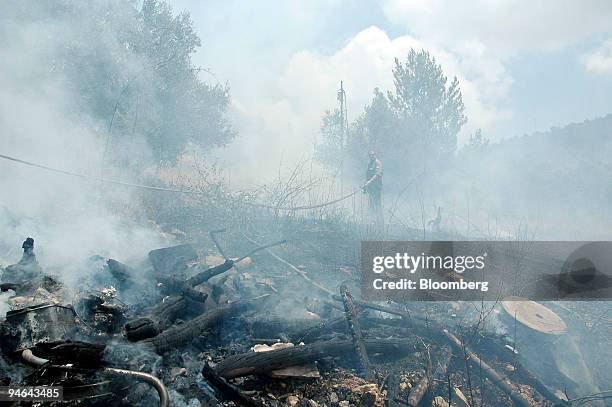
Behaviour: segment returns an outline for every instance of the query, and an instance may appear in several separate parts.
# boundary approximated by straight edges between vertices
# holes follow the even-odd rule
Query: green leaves
[[[230,101],[229,88],[223,85],[206,83],[200,68],[193,64],[192,56],[201,44],[188,13],[175,14],[166,2],[159,0],[145,0],[141,3],[130,0],[95,0],[84,2],[69,0],[38,1],[34,0],[10,0],[11,5],[0,5],[0,14],[6,17],[7,28],[0,27],[0,43],[24,43],[24,39],[35,38],[34,45],[39,44],[35,49],[27,42],[32,71],[38,73],[29,82],[33,88],[42,91],[50,84],[55,85],[67,96],[60,101],[67,105],[66,112],[81,120],[87,121],[106,142],[106,159],[121,166],[127,161],[143,161],[151,155],[158,161],[173,162],[189,142],[208,148],[225,145],[236,135],[227,117]]]
[[[365,161],[368,149],[377,150],[389,173],[400,173],[433,165],[439,166],[449,162],[456,151],[458,133],[467,120],[458,79],[454,78],[449,82],[441,67],[430,53],[424,50],[418,51],[411,49],[403,61],[397,58],[392,69],[394,89],[386,94],[376,88],[371,103],[365,106],[362,114],[351,123],[345,148],[342,152],[337,148],[330,154],[332,146],[337,145],[337,116],[327,111],[323,118],[321,133],[324,142],[319,147],[322,157],[327,158],[331,164],[339,162],[338,154],[342,154],[357,166]],[[330,155],[336,159],[329,160]]]

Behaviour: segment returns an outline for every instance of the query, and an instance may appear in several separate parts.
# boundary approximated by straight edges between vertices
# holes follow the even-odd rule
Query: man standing
[[[380,161],[376,156],[375,151],[369,151],[369,161],[366,173],[366,180],[367,184],[364,188],[364,193],[368,193],[369,203],[369,208],[370,214],[377,216],[381,215],[381,204],[382,182],[382,165]]]

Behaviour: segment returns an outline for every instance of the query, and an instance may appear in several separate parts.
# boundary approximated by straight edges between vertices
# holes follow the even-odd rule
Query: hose
[[[129,377],[145,382],[154,387],[158,394],[160,399],[159,407],[169,407],[169,395],[166,386],[156,377],[150,374],[142,372],[106,367],[108,368],[101,369],[101,373],[112,376]],[[27,349],[22,352],[22,358],[29,363],[36,366],[42,366],[50,362],[48,359],[41,358],[33,354],[31,350]],[[70,371],[77,370],[71,366],[65,365],[52,365],[49,367]]]
[[[121,376],[134,378],[145,382],[154,387],[158,394],[160,399],[160,407],[169,407],[169,395],[166,386],[156,377],[150,374],[142,372],[121,369],[113,368],[104,368],[101,372],[114,376]]]
[[[193,191],[177,189],[158,187],[147,185],[124,182],[116,180],[102,178],[102,179],[77,173],[54,168],[24,160],[9,156],[0,154],[0,159],[6,160],[49,171],[62,174],[76,177],[84,179],[88,179],[122,186],[149,190],[170,192],[177,193],[195,195],[204,195],[205,193],[197,191]],[[262,208],[286,211],[308,210],[321,208],[341,202],[351,197],[368,186],[372,182],[377,178],[374,176],[364,184],[345,195],[339,198],[319,204],[290,207],[275,205],[271,205],[246,201],[242,203],[248,206]]]

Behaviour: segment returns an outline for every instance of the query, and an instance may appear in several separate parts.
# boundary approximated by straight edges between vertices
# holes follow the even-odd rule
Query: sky
[[[212,71],[203,79],[230,84],[233,101],[232,118],[241,136],[221,157],[226,163],[239,160],[242,168],[261,169],[261,154],[272,164],[309,156],[317,139],[322,112],[336,106],[336,92],[342,79],[347,93],[349,119],[357,117],[370,100],[375,87],[388,90],[392,88],[391,68],[395,57],[402,59],[410,48],[426,49],[436,57],[448,77],[458,76],[469,120],[458,137],[461,144],[478,128],[492,141],[539,131],[612,113],[612,2],[605,0],[541,0],[537,2],[522,0],[468,0],[459,2],[440,0],[318,0],[302,1],[172,0],[175,11],[189,11],[203,44],[194,59],[196,64]]]

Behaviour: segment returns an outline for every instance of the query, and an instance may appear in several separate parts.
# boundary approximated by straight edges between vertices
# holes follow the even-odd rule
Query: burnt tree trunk
[[[344,305],[345,315],[350,333],[353,340],[353,344],[357,357],[360,369],[360,374],[367,379],[371,379],[370,361],[365,346],[361,329],[358,321],[356,308],[353,302],[353,299],[348,289],[344,284],[340,288],[341,295]]]
[[[243,311],[249,308],[256,299],[245,301],[237,301],[232,303],[219,306],[191,320],[175,326],[161,333],[157,336],[142,342],[152,347],[156,353],[161,354],[167,351],[188,343],[208,330],[213,328],[226,318]]]
[[[353,342],[349,340],[334,340],[287,348],[265,352],[251,352],[230,356],[216,366],[216,370],[221,377],[232,378],[256,374],[261,374],[291,366],[306,364],[329,356],[345,356],[354,354]],[[370,339],[364,341],[367,350],[371,353],[400,352],[407,353],[411,342],[397,339]]]
[[[431,386],[434,377],[445,377],[451,357],[450,349],[446,348],[442,348],[440,353],[439,364],[433,373],[432,377],[431,372],[427,372],[423,378],[412,388],[407,401],[409,406],[413,407],[417,407],[424,396]]]
[[[186,301],[184,297],[180,296],[171,296],[156,304],[147,312],[147,316],[135,319],[126,323],[125,328],[127,339],[134,342],[156,336],[161,332],[168,328],[184,310],[186,306]]]

